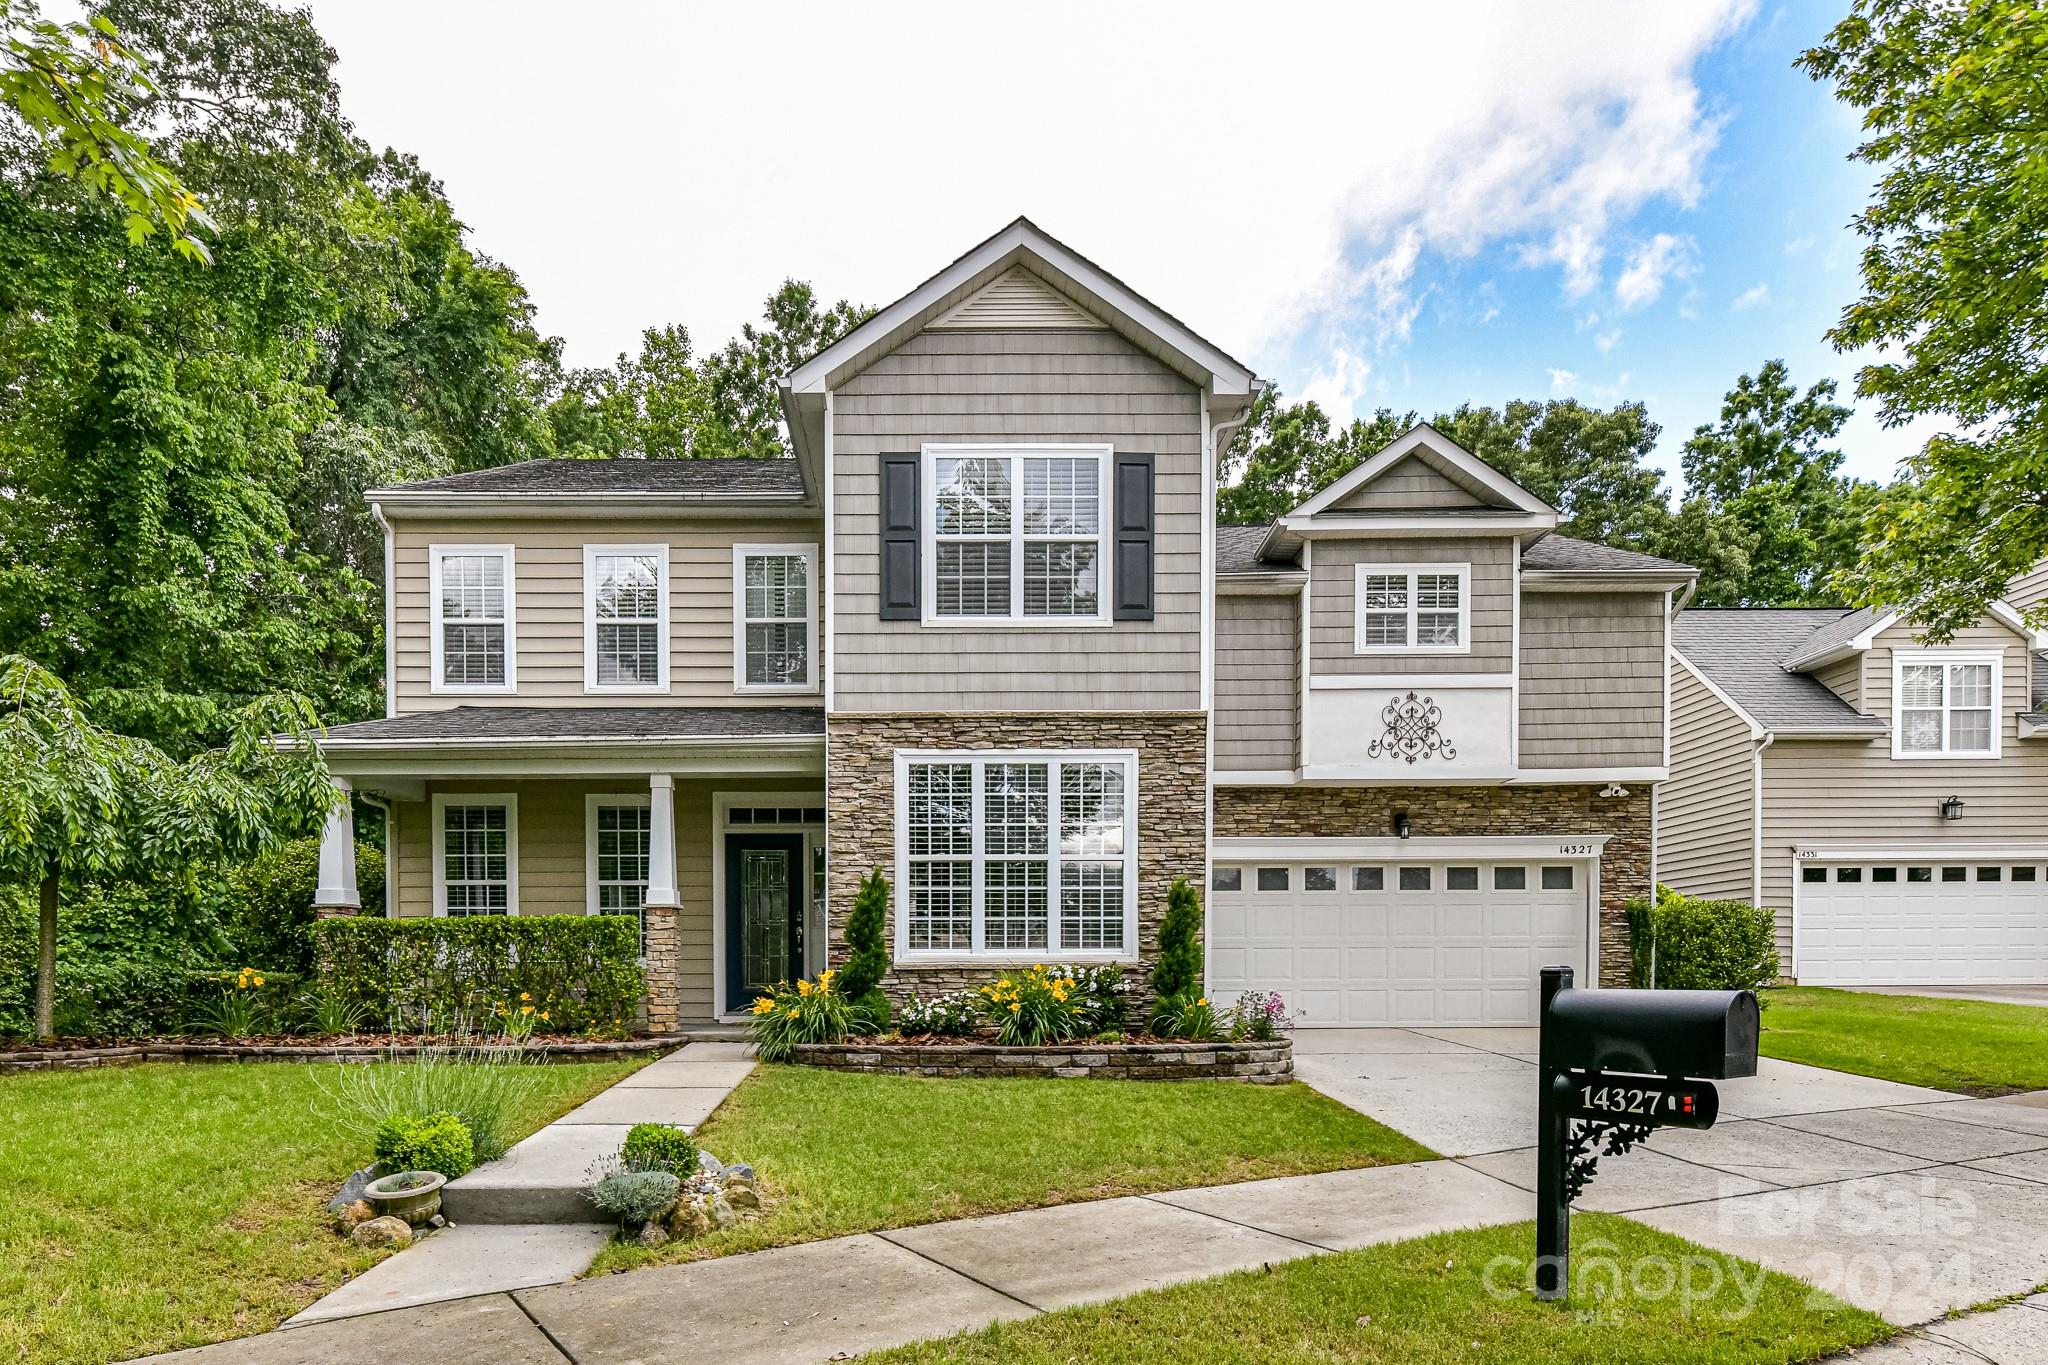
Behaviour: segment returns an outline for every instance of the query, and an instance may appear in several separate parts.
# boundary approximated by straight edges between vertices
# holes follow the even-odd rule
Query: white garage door
[[[2042,862],[1955,861],[1953,853],[1942,859],[1855,862],[1801,861],[1796,899],[1794,972],[1804,985],[1971,985],[2048,983],[2048,886]]]
[[[1217,864],[1212,879],[1208,955],[1211,990],[1226,1005],[1248,988],[1281,992],[1303,1026],[1516,1025],[1536,1023],[1538,972],[1546,965],[1571,965],[1584,981],[1593,864],[1524,862]]]

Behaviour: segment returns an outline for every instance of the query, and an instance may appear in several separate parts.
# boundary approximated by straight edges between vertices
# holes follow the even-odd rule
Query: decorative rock
[[[335,1230],[343,1235],[349,1235],[360,1225],[377,1217],[374,1209],[366,1200],[358,1199],[343,1206],[335,1213]]]
[[[337,1193],[327,1204],[328,1212],[338,1214],[349,1205],[362,1199],[366,1186],[385,1171],[382,1162],[374,1162],[350,1175]]]
[[[713,1226],[703,1201],[696,1199],[686,1199],[679,1201],[668,1222],[668,1231],[671,1237],[677,1240],[691,1240],[711,1232]]]
[[[718,1175],[724,1168],[718,1159],[710,1153],[700,1149],[697,1156],[697,1171],[711,1175]]]
[[[708,1214],[713,1226],[720,1229],[732,1226],[739,1221],[739,1217],[732,1204],[724,1196],[714,1196],[710,1202]]]
[[[749,1163],[737,1163],[724,1168],[724,1175],[726,1179],[736,1179],[752,1182],[755,1178],[755,1172]]]
[[[415,1238],[412,1229],[404,1219],[389,1215],[372,1218],[356,1226],[350,1236],[357,1246],[373,1249],[388,1247],[403,1249],[410,1246]]]
[[[666,1245],[670,1239],[670,1234],[660,1222],[649,1222],[643,1226],[635,1239],[635,1244],[643,1248],[654,1249]]]
[[[734,1209],[757,1209],[761,1207],[760,1199],[751,1182],[736,1181],[727,1185],[723,1191],[723,1199]]]

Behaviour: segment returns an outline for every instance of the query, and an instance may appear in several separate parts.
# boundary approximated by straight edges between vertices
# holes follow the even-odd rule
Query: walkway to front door
[[[725,837],[726,920],[724,929],[726,998],[722,1005],[727,1013],[741,1013],[776,982],[795,980],[803,975],[802,928],[805,896],[803,870],[804,838],[797,834],[728,833]]]

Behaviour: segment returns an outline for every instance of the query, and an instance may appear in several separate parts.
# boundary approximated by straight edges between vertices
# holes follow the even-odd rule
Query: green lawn
[[[0,1306],[0,1361],[72,1365],[113,1360],[267,1330],[380,1256],[356,1250],[328,1229],[323,1206],[341,1180],[370,1155],[337,1125],[330,1094],[337,1066],[282,1064],[162,1064],[0,1077]],[[517,1131],[528,1132],[636,1068],[631,1061],[537,1066],[541,1087]]]
[[[616,1244],[599,1257],[594,1273],[987,1213],[1178,1188],[1425,1159],[1427,1148],[1298,1084],[1274,1087],[1229,1083],[1035,1079],[937,1079],[832,1072],[793,1066],[762,1066],[732,1094],[697,1135],[700,1143],[722,1160],[751,1162],[775,1203],[755,1222],[652,1252]]]
[[[1462,1232],[1297,1261],[863,1356],[870,1365],[959,1362],[1047,1365],[1198,1361],[1210,1365],[1344,1362],[1393,1365],[1544,1365],[1595,1360],[1604,1365],[1776,1365],[1807,1361],[1888,1337],[1896,1331],[1872,1314],[1819,1299],[1806,1285],[1623,1219],[1582,1213],[1574,1218],[1575,1271],[1585,1276],[1598,1253],[1620,1269],[1621,1293],[1608,1298],[1576,1293],[1569,1305],[1543,1304],[1511,1287],[1527,1283],[1515,1273],[1533,1254],[1531,1223]],[[1689,1277],[1695,1293],[1656,1293]],[[1489,1281],[1487,1271],[1497,1256],[1513,1259]]]
[[[1927,997],[1882,995],[1823,988],[1787,987],[1766,991],[1760,1052],[1770,1057],[1912,1084],[1977,1095],[1996,1095],[2048,1088],[2048,1009]]]

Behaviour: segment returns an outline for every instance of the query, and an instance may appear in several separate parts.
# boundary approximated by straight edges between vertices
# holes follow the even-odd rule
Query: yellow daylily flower
[[[775,1003],[773,999],[764,996],[757,1000],[752,1008],[752,1012],[756,1015],[764,1015],[774,1011]]]
[[[522,1016],[531,1016],[534,1012],[533,1007],[529,1005],[522,1007],[521,1012]]]
[[[254,978],[254,984],[259,987],[263,986],[265,982],[263,977],[259,975]]]
[[[529,1001],[533,998],[530,993],[522,991],[519,998],[522,1002]]]
[[[785,1012],[785,1017],[793,1020],[799,1017],[800,1012],[796,1007],[791,1007]]]
[[[814,988],[811,982],[804,980],[797,981],[797,988],[798,994],[802,997],[809,997],[812,993]]]

